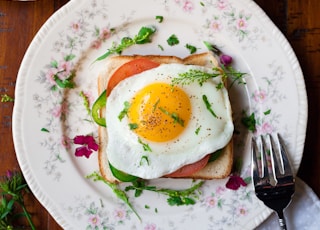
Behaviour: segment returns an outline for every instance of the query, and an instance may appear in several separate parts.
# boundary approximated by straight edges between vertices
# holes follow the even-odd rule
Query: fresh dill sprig
[[[230,89],[236,81],[239,84],[246,84],[243,78],[247,74],[245,73],[239,72],[236,70],[231,66],[227,66],[221,65],[221,68],[217,67],[212,68],[212,73],[210,73],[200,70],[195,69],[191,69],[187,72],[181,73],[177,77],[172,80],[172,85],[177,85],[179,84],[184,85],[188,85],[192,83],[196,82],[201,86],[210,79],[215,78],[221,76],[221,82],[217,85],[217,89],[221,89],[224,85],[224,81],[228,78],[231,78],[232,81],[229,87]]]
[[[220,71],[217,69],[212,69],[215,71],[212,73],[208,73],[200,70],[194,69],[190,69],[188,72],[180,73],[178,77],[177,77],[172,80],[172,84],[175,85],[181,84],[182,85],[188,85],[192,83],[196,82],[201,86],[208,80],[212,78],[217,77],[221,75],[221,71]]]

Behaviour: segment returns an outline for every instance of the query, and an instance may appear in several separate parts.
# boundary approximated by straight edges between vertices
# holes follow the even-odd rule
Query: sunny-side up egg
[[[117,169],[132,175],[147,179],[157,178],[175,171],[185,165],[193,163],[198,161],[208,154],[220,149],[227,145],[232,136],[234,128],[232,118],[232,113],[227,90],[223,86],[220,90],[216,87],[221,81],[220,77],[210,79],[201,86],[198,82],[182,85],[172,85],[172,80],[178,77],[180,73],[185,73],[192,69],[208,72],[212,69],[198,66],[178,64],[163,64],[158,67],[133,76],[122,81],[115,87],[107,99],[106,116],[108,140],[107,151],[109,162]]]

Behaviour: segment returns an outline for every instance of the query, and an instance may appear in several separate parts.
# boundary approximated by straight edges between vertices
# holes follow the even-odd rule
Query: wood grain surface
[[[262,8],[275,24],[280,29],[294,49],[302,68],[304,74],[308,98],[309,110],[309,114],[306,141],[304,153],[298,176],[304,180],[316,193],[319,197],[320,193],[320,123],[319,119],[320,111],[320,71],[317,69],[320,68],[320,22],[319,18],[320,6],[319,0],[254,0]],[[69,1],[65,0],[41,0],[30,2],[6,1],[0,0],[0,95],[7,94],[13,97],[14,95],[16,77],[22,59],[27,48],[35,34],[46,20],[57,10]],[[8,169],[15,170],[20,170],[16,158],[13,144],[11,124],[13,103],[0,103],[0,160],[1,164],[0,171],[0,175],[5,175]],[[27,208],[32,214],[33,220],[38,229],[42,229],[55,230],[62,229],[47,212],[31,193],[27,198]],[[25,224],[22,219],[20,224]]]

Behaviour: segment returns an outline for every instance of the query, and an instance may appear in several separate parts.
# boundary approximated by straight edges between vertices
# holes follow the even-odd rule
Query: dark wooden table
[[[279,28],[289,41],[297,55],[304,73],[309,105],[309,115],[305,148],[301,166],[298,175],[301,178],[320,196],[320,92],[320,59],[320,22],[319,18],[320,6],[319,0],[254,0],[267,14]],[[45,21],[57,10],[69,1],[67,0],[40,0],[32,2],[24,2],[0,0],[0,95],[7,94],[13,98],[14,94],[16,77],[21,61],[28,46],[35,34]],[[13,143],[11,129],[11,123],[13,103],[0,103],[0,160],[1,164],[0,171],[0,175],[5,175],[8,169],[15,170],[20,170],[16,158]],[[35,198],[31,194],[27,198],[27,208],[32,214],[33,221],[38,229],[48,229],[52,230],[61,228]]]

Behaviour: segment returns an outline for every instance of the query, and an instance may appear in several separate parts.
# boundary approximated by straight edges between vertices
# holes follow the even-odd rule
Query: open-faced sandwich
[[[230,174],[233,162],[233,150],[232,139],[234,127],[232,117],[232,112],[224,79],[213,70],[219,68],[217,59],[209,52],[189,56],[183,59],[172,56],[115,56],[107,58],[104,64],[105,68],[99,77],[98,84],[99,95],[107,98],[106,107],[100,111],[100,117],[105,120],[106,126],[99,126],[99,165],[102,176],[109,182],[133,181],[137,178],[152,179],[164,177],[173,178],[215,179],[224,178]]]

